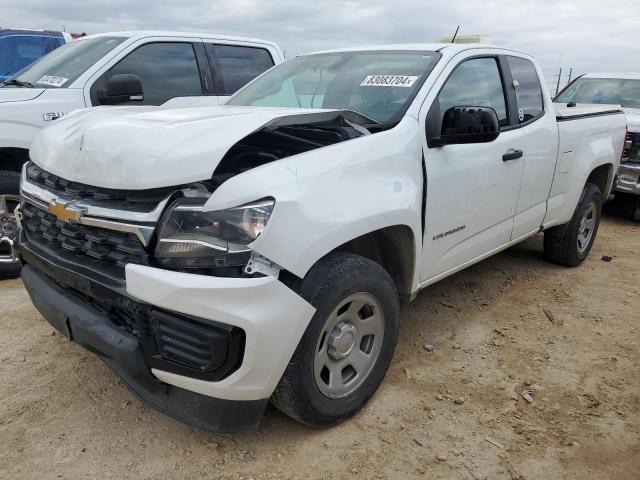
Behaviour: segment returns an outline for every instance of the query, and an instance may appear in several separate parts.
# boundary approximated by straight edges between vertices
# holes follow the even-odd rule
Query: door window
[[[518,57],[508,56],[507,59],[514,82],[515,91],[518,109],[518,122],[523,123],[533,119],[541,115],[544,110],[542,91],[538,74],[532,62],[526,59]]]
[[[250,81],[274,65],[273,59],[268,51],[262,48],[208,44],[204,44],[215,74],[216,88],[219,95],[231,95]]]
[[[138,76],[143,84],[144,100],[134,104],[153,105],[160,105],[173,98],[191,96],[201,96],[203,92],[195,53],[191,43],[174,43],[160,42],[143,45],[132,52],[107,72],[103,78],[101,88],[106,88],[106,80],[117,74],[133,74]]]
[[[500,126],[508,126],[508,121],[505,97],[500,72],[495,58],[476,58],[468,60],[457,66],[446,82],[439,94],[438,99],[441,116],[450,108],[458,106],[474,106],[491,107],[496,111]]]

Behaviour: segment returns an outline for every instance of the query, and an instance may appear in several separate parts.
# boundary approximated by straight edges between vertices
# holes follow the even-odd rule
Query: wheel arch
[[[412,295],[416,270],[416,245],[414,232],[409,226],[400,224],[377,229],[358,236],[335,247],[319,258],[314,265],[335,252],[343,252],[355,254],[370,259],[384,268],[393,280],[401,301],[409,301]],[[291,286],[301,280],[290,272],[286,270],[281,273],[281,280]]]
[[[603,196],[604,200],[606,200],[610,192],[612,187],[614,174],[613,169],[613,165],[610,163],[605,163],[593,168],[589,174],[585,183],[590,183],[598,187]]]
[[[389,274],[393,280],[401,300],[408,301],[411,295],[415,265],[415,241],[412,229],[405,225],[396,225],[379,229],[357,237],[337,247],[334,251],[342,251],[359,255],[369,259],[381,265]]]
[[[29,150],[25,148],[15,147],[0,147],[0,170],[19,172],[22,170],[22,166],[29,160]]]

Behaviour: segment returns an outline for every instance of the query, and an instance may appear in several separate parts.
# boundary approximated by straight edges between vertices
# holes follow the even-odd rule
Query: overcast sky
[[[65,26],[67,31],[94,33],[119,30],[144,29],[157,29],[230,34],[268,39],[278,42],[288,56],[307,51],[343,46],[370,44],[431,42],[440,37],[453,34],[458,24],[462,35],[478,34],[486,36],[491,43],[515,48],[537,56],[550,83],[560,67],[574,67],[574,75],[591,71],[640,71],[640,0],[454,0],[440,1],[418,0],[361,1],[337,0],[274,0],[268,1],[238,0],[0,0],[0,27],[60,29]]]

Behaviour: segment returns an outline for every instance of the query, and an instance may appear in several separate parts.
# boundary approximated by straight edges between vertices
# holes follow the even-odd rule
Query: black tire
[[[380,265],[366,258],[349,253],[337,252],[329,255],[316,264],[297,288],[301,296],[317,309],[271,398],[272,404],[288,416],[309,426],[320,426],[334,424],[353,415],[371,398],[383,380],[393,358],[398,336],[400,311],[398,294],[392,279]],[[314,375],[314,360],[318,344],[325,345],[325,339],[319,340],[328,319],[344,300],[361,292],[374,296],[383,310],[384,326],[380,349],[372,368],[355,390],[341,398],[330,398],[320,391]]]
[[[544,252],[547,259],[555,263],[571,267],[575,267],[582,263],[589,253],[595,240],[600,222],[603,199],[602,194],[596,185],[586,183],[575,211],[571,219],[567,224],[551,228],[544,232]],[[582,219],[589,205],[594,205],[595,225],[587,243],[581,250],[578,245],[578,239]]]
[[[0,195],[19,195],[20,173],[11,171],[4,171],[0,170]],[[19,262],[13,263],[0,263],[0,279],[13,278],[17,277],[20,274],[21,266]],[[8,255],[8,248],[4,245],[0,245],[0,255]],[[0,226],[3,219],[0,217]],[[2,233],[0,231],[0,238],[2,237]]]
[[[634,201],[634,206],[633,210],[632,217],[636,222],[640,222],[640,196],[635,196]]]

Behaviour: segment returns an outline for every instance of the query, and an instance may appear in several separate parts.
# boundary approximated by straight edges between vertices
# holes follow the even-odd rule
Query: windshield
[[[440,56],[437,52],[421,51],[367,51],[363,52],[347,52],[307,55],[293,58],[273,68],[242,89],[228,101],[227,105],[324,109],[338,109],[353,110],[379,123],[390,123],[399,121]]]
[[[555,102],[562,103],[567,103],[571,102],[580,103],[603,104],[618,104],[628,108],[640,108],[640,80],[626,79],[611,79],[579,78],[570,85],[556,97]]]
[[[92,65],[126,39],[122,37],[95,37],[81,40],[77,40],[58,48],[35,63],[20,72],[13,78],[21,82],[27,82],[37,87],[52,88],[66,88]]]

